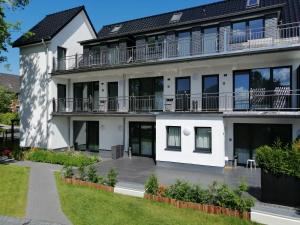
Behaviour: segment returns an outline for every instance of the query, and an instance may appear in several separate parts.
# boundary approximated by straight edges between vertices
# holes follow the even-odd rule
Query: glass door
[[[247,71],[239,71],[234,73],[234,109],[237,110],[245,110],[249,109],[250,102],[249,99],[249,72]]]
[[[118,107],[118,82],[108,82],[108,111],[117,111]]]
[[[202,76],[202,109],[205,110],[209,111],[212,110],[218,110],[219,108],[219,75],[209,75],[207,76]]]
[[[60,112],[65,112],[66,110],[66,85],[62,84],[57,84],[57,111]]]
[[[191,45],[191,41],[190,32],[188,32],[184,31],[186,32],[179,32],[178,35],[178,55],[179,57],[188,56],[190,55]]]
[[[92,151],[98,151],[99,149],[99,122],[97,121],[87,121],[86,138],[87,146],[87,150]]]
[[[203,31],[203,46],[204,54],[214,53],[218,51],[218,29],[216,27],[212,27],[210,28],[205,28]]]
[[[66,48],[61,47],[57,47],[57,58],[58,66],[58,70],[65,70],[66,68],[66,50],[67,52]]]
[[[74,112],[78,112],[83,111],[83,83],[74,83],[73,88],[73,94],[74,98],[73,109]]]
[[[130,146],[132,150],[132,154],[138,156],[153,157],[154,159],[155,155],[155,123],[149,122],[130,122],[129,125],[129,146]]]
[[[190,77],[178,77],[180,78],[176,78],[176,110],[179,111],[189,111],[190,107]]]

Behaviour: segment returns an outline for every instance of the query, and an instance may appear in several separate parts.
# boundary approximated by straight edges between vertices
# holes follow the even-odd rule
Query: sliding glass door
[[[289,144],[292,140],[292,125],[288,124],[253,124],[235,123],[234,126],[234,154],[237,158],[239,164],[246,164],[248,159],[255,159],[255,152],[257,148],[263,145],[272,145],[276,140],[280,140],[284,144]]]
[[[73,121],[73,142],[75,150],[86,151],[98,151],[99,149],[99,122],[97,121]]]
[[[74,111],[95,111],[99,109],[99,83],[100,82],[97,81],[93,82],[88,82],[74,83],[73,86],[74,106]]]
[[[287,108],[291,106],[290,89],[291,91],[291,67],[277,67],[275,68],[264,68],[248,70],[239,71],[235,71],[233,80],[234,88],[234,110],[253,110],[276,109],[283,109]]]
[[[60,112],[65,112],[66,110],[66,85],[62,84],[57,84],[57,111]]]
[[[179,77],[177,78],[176,79],[176,110],[179,111],[189,111],[190,107],[190,77]]]
[[[118,82],[108,82],[108,111],[117,111],[118,107]]]

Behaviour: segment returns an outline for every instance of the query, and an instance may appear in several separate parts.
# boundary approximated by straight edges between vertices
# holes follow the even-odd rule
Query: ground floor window
[[[257,124],[235,123],[234,126],[234,154],[237,158],[239,164],[246,164],[248,159],[255,159],[255,149],[263,145],[272,145],[276,140],[280,140],[284,144],[290,143],[292,140],[292,124]]]
[[[180,150],[181,146],[181,127],[177,126],[168,126],[167,129],[167,148],[170,149],[175,149]]]
[[[198,152],[211,153],[212,149],[211,148],[212,143],[211,134],[211,128],[209,127],[196,127],[195,130],[195,151]]]

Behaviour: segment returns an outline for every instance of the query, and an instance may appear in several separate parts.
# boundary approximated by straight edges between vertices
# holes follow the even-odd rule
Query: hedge
[[[18,121],[19,117],[19,114],[17,113],[0,113],[0,124],[11,125],[11,120],[13,119],[17,119]]]
[[[283,145],[280,141],[276,141],[272,146],[262,146],[256,149],[256,159],[260,167],[265,171],[278,176],[283,175],[291,176],[300,178],[300,151],[296,143],[285,145]]]
[[[42,162],[56,164],[71,166],[77,166],[75,167],[90,165],[99,161],[101,160],[97,157],[92,156],[88,156],[82,153],[74,152],[60,152],[48,150],[38,149],[36,150],[32,150],[27,153],[26,158],[28,160],[38,162]]]

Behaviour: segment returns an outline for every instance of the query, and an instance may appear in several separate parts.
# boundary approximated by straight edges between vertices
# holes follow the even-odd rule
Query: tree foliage
[[[12,100],[16,99],[16,94],[9,91],[4,87],[0,86],[0,113],[6,113],[10,111],[10,105],[12,101]]]
[[[0,63],[4,61],[6,61],[6,57],[1,54],[4,54],[2,53],[7,51],[8,46],[12,44],[11,41],[11,33],[20,30],[20,22],[10,23],[12,22],[7,21],[6,16],[7,11],[14,11],[19,8],[23,9],[29,2],[29,0],[0,0]]]

